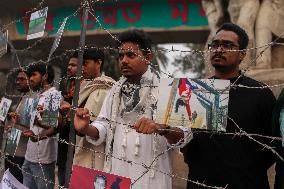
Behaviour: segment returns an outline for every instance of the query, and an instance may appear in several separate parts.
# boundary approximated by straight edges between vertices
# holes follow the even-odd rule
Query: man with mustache
[[[23,135],[30,138],[27,144],[27,149],[25,155],[25,159],[24,163],[22,167],[23,173],[23,184],[30,189],[54,189],[55,175],[55,164],[57,157],[57,149],[58,145],[56,137],[53,135],[56,133],[56,129],[52,126],[46,125],[41,125],[41,114],[45,100],[48,97],[53,94],[58,94],[58,91],[52,85],[54,78],[55,74],[53,68],[50,64],[46,64],[42,62],[38,62],[40,63],[30,64],[28,67],[26,72],[28,77],[30,86],[33,91],[38,93],[38,105],[36,117],[32,126],[31,124],[30,130],[23,131]],[[47,179],[47,182],[41,178]]]
[[[123,76],[111,89],[105,100],[99,115],[93,123],[89,125],[90,112],[85,109],[77,109],[74,121],[76,130],[81,133],[88,135],[87,139],[97,146],[106,141],[104,171],[117,175],[131,178],[132,182],[132,189],[139,189],[143,188],[152,189],[172,189],[171,177],[164,173],[171,173],[170,158],[168,148],[173,147],[177,148],[185,145],[191,138],[191,133],[190,128],[181,128],[173,127],[169,128],[164,125],[157,124],[152,120],[154,113],[158,94],[157,87],[159,80],[156,72],[152,70],[150,65],[153,55],[151,49],[151,39],[144,31],[135,29],[122,32],[118,37],[117,43],[118,51],[118,60]],[[151,165],[150,169],[145,168],[143,165]]]
[[[12,122],[21,122],[20,114],[24,115],[24,106],[27,99],[26,95],[28,94],[29,90],[29,88],[27,76],[24,69],[16,69],[14,73],[15,73],[16,77],[15,81],[17,92],[18,90],[21,94],[20,102],[18,102],[17,106],[15,111],[9,113],[9,117],[12,119],[5,125],[5,130],[9,132],[13,124]],[[9,170],[14,177],[20,182],[22,183],[23,181],[22,171],[18,167],[14,165],[16,164],[21,167],[23,165],[25,158],[24,159],[27,142],[26,138],[21,137],[15,154],[9,154],[5,160],[5,170],[9,168]],[[22,129],[24,128],[19,126],[18,130],[19,129],[24,130]]]
[[[241,136],[234,134],[228,134],[200,133],[194,133],[194,138],[183,150],[184,155],[189,167],[188,180],[195,181],[210,186],[221,187],[233,189],[269,189],[269,184],[267,176],[267,169],[273,164],[274,160],[273,153],[261,145],[245,136]],[[243,75],[239,67],[246,54],[246,50],[248,43],[248,37],[245,31],[237,25],[230,23],[225,23],[218,29],[209,46],[211,63],[215,70],[215,74],[212,78],[230,80],[232,85],[229,92],[228,117],[226,133],[238,133],[243,131],[249,134],[255,134],[268,136],[272,135],[271,119],[272,111],[275,102],[275,98],[271,90],[262,83],[252,79]],[[189,181],[187,189],[202,189],[207,188]],[[256,140],[269,145],[270,140],[266,140],[261,137],[252,137]]]

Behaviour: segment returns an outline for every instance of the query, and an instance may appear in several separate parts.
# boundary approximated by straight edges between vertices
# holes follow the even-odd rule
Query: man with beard
[[[29,137],[24,163],[22,167],[23,171],[23,184],[30,189],[54,189],[55,175],[55,164],[57,157],[57,141],[56,137],[52,137],[56,132],[55,128],[51,126],[43,126],[41,123],[41,119],[39,113],[41,113],[43,108],[43,104],[46,98],[52,94],[59,92],[52,85],[54,78],[54,71],[51,65],[39,62],[41,63],[30,64],[27,69],[27,75],[29,79],[29,83],[32,90],[39,93],[38,112],[35,119],[34,123],[29,130],[23,132],[24,136]],[[48,181],[42,180],[44,179]]]
[[[95,145],[100,145],[106,142],[104,170],[113,174],[130,178],[133,182],[132,189],[139,189],[143,188],[152,189],[172,189],[171,177],[165,173],[171,173],[170,157],[168,147],[177,148],[186,144],[191,138],[190,128],[175,127],[169,128],[165,125],[154,123],[153,118],[158,96],[157,86],[160,82],[156,72],[149,67],[153,56],[151,49],[151,39],[144,31],[135,29],[123,32],[118,37],[117,47],[118,49],[118,60],[123,76],[112,88],[106,97],[98,117],[91,125],[89,124],[90,116],[90,112],[86,109],[77,109],[74,122],[75,129],[79,132],[88,135],[87,140]],[[147,169],[142,165],[151,165],[151,170]],[[158,155],[160,157],[155,159]]]
[[[234,189],[269,189],[269,184],[267,176],[267,169],[273,164],[274,160],[273,153],[261,145],[245,136],[222,134],[195,132],[192,140],[184,149],[185,160],[188,164],[189,168],[188,180],[195,181],[206,185]],[[217,31],[212,41],[209,45],[211,65],[216,69],[213,78],[230,80],[232,86],[229,93],[228,118],[226,132],[231,133],[238,133],[242,131],[251,134],[255,134],[268,136],[272,135],[271,119],[272,111],[275,102],[275,98],[271,90],[262,83],[245,76],[241,72],[239,68],[240,64],[246,55],[246,50],[248,43],[248,37],[245,31],[237,25],[229,23],[225,23]],[[207,188],[189,181],[187,189],[200,189]],[[253,137],[258,141],[270,145],[268,141],[261,137]]]
[[[9,115],[11,119],[5,126],[5,129],[9,131],[11,128],[13,124],[12,122],[20,122],[21,124],[25,124],[21,122],[20,113],[22,113],[23,114],[25,102],[26,102],[27,98],[26,96],[29,91],[28,81],[27,76],[24,70],[22,69],[18,69],[14,71],[16,76],[15,82],[17,91],[21,92],[21,97],[20,101],[17,106],[15,111],[14,112],[10,112]],[[22,172],[15,164],[19,165],[20,167],[23,165],[25,158],[24,159],[26,148],[27,142],[28,141],[21,137],[14,156],[14,154],[9,154],[5,160],[5,169],[9,169],[11,173],[18,181],[22,183],[23,181],[23,177]]]

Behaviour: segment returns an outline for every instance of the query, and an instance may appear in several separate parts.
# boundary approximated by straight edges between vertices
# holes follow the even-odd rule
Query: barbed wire
[[[0,159],[1,159],[5,160],[11,164],[16,167],[24,173],[33,177],[38,178],[48,183],[54,184],[56,186],[61,189],[64,189],[64,187],[59,185],[52,181],[46,179],[40,176],[31,174],[32,173],[27,172],[18,164],[12,161],[6,156],[6,152],[1,150],[0,151]],[[1,169],[3,169],[2,167]]]
[[[221,133],[227,135],[242,136],[246,136],[251,140],[262,146],[265,149],[267,149],[271,151],[283,161],[284,161],[282,157],[271,147],[267,145],[260,142],[253,138],[253,136],[255,136],[272,139],[273,140],[280,140],[280,138],[276,137],[264,136],[256,134],[249,134],[244,131],[232,120],[234,124],[236,124],[237,127],[240,131],[237,133]],[[274,45],[284,45],[284,43],[276,43],[277,39],[275,41],[259,47],[250,48],[243,50],[227,50],[230,51],[248,51],[263,48],[265,48],[259,56],[251,61],[249,66],[248,68],[260,57],[262,57],[263,52],[268,48]],[[187,51],[174,49],[173,47],[171,48],[169,52],[178,52],[176,51],[183,53],[203,53],[201,54],[207,53],[212,51],[206,50],[202,51],[198,50],[191,50]],[[284,83],[279,84],[270,86],[251,87],[247,86],[240,85],[236,85],[236,83],[234,83],[229,87],[234,87],[234,86],[254,89],[257,88],[268,88],[284,86]],[[200,183],[193,181],[191,181],[185,178],[179,178],[180,179],[200,185],[199,186],[210,188],[219,188],[221,187],[209,186],[205,185],[204,183]],[[148,166],[144,164],[141,164],[146,170],[142,175],[138,177],[138,180],[143,177],[150,169],[156,169],[152,167],[153,162]],[[110,31],[104,28],[103,27],[98,18],[100,18],[93,15],[94,17],[98,22],[101,28],[107,32],[113,39],[118,40],[115,36],[110,33]],[[30,46],[27,48],[21,50],[17,52],[22,52],[22,50],[29,50],[35,47],[39,43],[35,43],[32,47]],[[177,178],[178,176],[172,173],[162,173],[169,176],[173,178]],[[154,160],[159,158],[162,154],[167,153],[168,149],[167,150],[163,152],[156,157],[155,156]],[[169,75],[171,74],[160,72],[166,75],[170,78],[173,76]],[[51,182],[46,180],[45,178],[40,178],[42,179],[46,182],[51,183]],[[151,62],[149,65],[156,69],[156,68]],[[122,160],[131,163],[131,164],[136,162],[132,162],[134,161],[129,162],[129,160]],[[67,145],[71,145],[75,147],[79,147],[74,144],[69,144]],[[18,59],[19,67],[22,68],[21,64],[20,63]],[[94,152],[98,153],[92,149],[87,149],[93,152]],[[164,50],[156,50],[156,52],[160,52]],[[61,82],[63,78],[60,78],[59,82]],[[112,156],[112,154],[105,154],[103,155],[108,155]],[[91,3],[95,3],[95,1],[91,1]],[[202,132],[208,132],[206,131],[199,131]],[[58,56],[54,57],[52,58],[57,58]],[[137,180],[135,180],[134,183],[135,184]],[[58,185],[60,188],[64,188]],[[41,39],[37,41],[37,42],[41,40]],[[245,69],[246,73],[247,69]],[[39,163],[40,165],[40,161],[39,159]],[[226,89],[229,90],[230,88]],[[228,119],[230,119],[229,116]],[[45,177],[44,174],[43,177]],[[91,10],[90,13],[92,12]]]
[[[2,28],[3,30],[7,30],[10,26],[18,22],[20,22],[24,20],[24,19],[28,17],[28,15],[32,13],[41,9],[46,0],[41,0],[36,6],[27,11],[26,10],[23,14],[25,15],[19,17],[19,18],[12,21],[8,23],[3,25]],[[108,0],[86,0],[88,1],[92,4],[99,3],[108,2]],[[119,0],[114,0],[114,2],[116,2]],[[81,0],[82,3],[85,0]],[[81,6],[80,4],[79,6]]]
[[[266,50],[268,50],[270,46],[266,46],[256,57],[256,58],[251,60],[247,66],[248,67],[244,69],[242,73],[243,74],[240,74],[236,80],[231,84],[234,84],[238,82],[238,81],[242,76],[243,75],[248,71],[251,66],[256,63],[257,59],[259,59],[259,57],[263,57],[262,56]],[[278,43],[276,42],[281,39],[284,35],[284,30],[276,39],[269,43],[269,44],[273,45],[272,44]]]
[[[127,160],[123,158],[116,157],[111,154],[107,154],[103,152],[94,150],[95,149],[85,147],[70,143],[63,139],[58,138],[58,142],[73,146],[77,148],[80,148],[87,151],[100,154],[103,155],[111,156],[111,157],[130,164],[135,164],[143,167],[147,170],[151,170],[150,169],[154,170],[171,177],[174,178],[180,179],[196,184],[203,187],[210,188],[217,188],[219,189],[223,187],[209,186],[202,183],[190,180],[186,178],[181,177],[173,173],[166,173],[157,169],[151,166],[153,161],[151,162],[150,166],[148,166],[142,163],[140,163],[133,161]],[[274,152],[283,162],[283,158],[272,148],[265,144],[263,144],[259,142],[253,138],[251,138],[251,136],[255,136],[259,137],[268,138],[274,140],[281,140],[281,138],[277,137],[272,137],[255,134],[248,134],[241,129],[240,128],[237,124],[237,123],[232,120],[234,119],[231,119],[235,125],[240,131],[241,132],[233,133],[227,133],[213,132],[213,133],[207,130],[202,131],[202,130],[197,131],[193,131],[193,133],[205,132],[213,135],[216,134],[221,134],[237,136],[246,136],[252,140],[263,146],[265,148]],[[51,181],[47,181],[47,179],[38,176],[32,175],[35,177],[39,178],[49,183],[50,183],[54,184],[60,188],[65,188],[57,184]],[[173,148],[168,148],[167,150],[161,153],[154,158],[154,160],[155,160],[163,154],[164,154],[172,149]],[[173,132],[181,132],[176,130],[170,129],[160,129],[163,130],[169,130]],[[11,162],[12,164],[17,166],[19,169],[23,171],[21,167],[17,164]],[[115,121],[110,121],[113,122],[119,123]],[[33,174],[28,173],[27,174],[31,175]]]
[[[181,177],[173,173],[167,173],[156,168],[151,165],[152,166],[148,166],[143,163],[139,163],[134,161],[125,159],[123,158],[117,157],[112,154],[107,154],[103,152],[94,150],[94,149],[83,146],[80,146],[69,142],[63,139],[59,139],[58,141],[65,144],[70,145],[76,148],[80,148],[93,153],[97,153],[105,156],[109,156],[120,161],[121,161],[125,162],[129,164],[134,164],[143,167],[148,170],[153,170],[165,175],[172,177],[170,178],[175,178],[184,180],[198,185],[203,187],[219,189],[222,187],[220,187],[206,185],[203,183],[201,183]],[[156,156],[154,159],[159,157]],[[169,151],[169,149],[166,150]],[[159,156],[161,156],[160,153]],[[166,153],[165,151],[164,153]]]
[[[82,146],[77,145],[67,141],[65,139],[61,139],[56,137],[49,137],[52,138],[57,139],[58,142],[65,144],[70,145],[76,148],[80,148],[87,151],[94,153],[97,153],[105,156],[109,156],[113,158],[127,163],[132,165],[133,164],[143,167],[148,170],[153,170],[165,175],[169,176],[172,178],[176,178],[185,180],[189,182],[191,182],[200,186],[210,188],[219,189],[220,187],[210,186],[203,184],[205,183],[200,183],[196,181],[190,180],[186,178],[181,177],[173,173],[168,173],[160,170],[152,166],[153,163],[150,164],[150,166],[148,166],[143,163],[139,163],[132,160],[128,160],[123,158],[117,157],[112,154],[108,154],[104,152],[94,150],[94,149]],[[24,173],[29,175],[40,179],[45,181],[45,182],[53,184],[58,187],[63,189],[64,187],[59,185],[52,181],[47,180],[45,177],[41,177],[36,175],[30,174],[32,173],[27,172],[18,165],[20,164],[17,164],[8,159],[5,155],[5,152],[0,151],[3,154],[0,158],[4,158],[5,159],[10,163],[17,167],[19,169]],[[157,158],[169,151],[173,149],[174,146],[169,148],[168,147],[167,151],[163,152],[159,154],[155,157],[152,159],[154,159],[153,162],[156,161]],[[40,160],[38,163],[41,165]],[[186,136],[189,137],[191,137],[191,135]],[[184,140],[186,138],[184,138],[180,140]]]
[[[47,33],[45,33],[45,35],[27,47],[22,49],[15,49],[17,53],[23,53],[36,47],[37,45],[50,38],[50,35]],[[62,19],[62,20],[59,24],[58,28],[54,28],[55,31],[59,29],[61,25],[64,21],[64,19],[68,19],[69,23],[66,24],[65,28],[68,28],[70,25],[72,20],[78,15],[81,10],[82,10],[83,6],[79,6],[74,12],[67,16]],[[50,61],[46,61],[47,64]]]
[[[3,25],[2,29],[5,30],[11,25],[21,21],[26,18],[28,14],[32,14],[31,13],[36,11],[42,8],[42,7],[45,2],[45,0],[41,0],[37,5],[24,13],[25,15],[19,18],[14,20],[7,24]]]
[[[221,188],[219,187],[213,187],[207,186],[203,184],[202,186],[204,187],[211,188]],[[149,170],[149,166],[147,166],[145,167],[145,165],[142,164],[142,167],[143,165],[146,169],[147,167]],[[196,184],[201,184],[203,183],[193,182]],[[245,135],[247,134],[243,133],[241,133]],[[269,148],[267,146],[264,147]],[[171,176],[173,177],[173,173]],[[189,182],[191,181],[189,180],[188,180]],[[131,163],[133,163],[132,161]],[[141,178],[140,176],[139,178]],[[69,143],[69,145],[70,145],[70,144]],[[72,144],[71,143],[71,145],[72,145]],[[165,153],[165,152],[164,151],[164,153]],[[109,155],[109,154],[108,153],[108,155]],[[124,161],[125,161],[125,160],[124,159]],[[145,174],[146,174],[146,173],[145,172]]]

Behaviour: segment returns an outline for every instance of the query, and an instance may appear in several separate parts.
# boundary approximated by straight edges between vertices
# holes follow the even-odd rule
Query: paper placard
[[[131,181],[129,178],[119,176],[92,169],[74,165],[73,168],[70,185],[69,188],[72,189],[130,189]]]
[[[28,35],[27,36],[27,40],[38,38],[43,36],[44,34],[45,27],[47,15],[48,9],[48,7],[46,7],[42,9],[35,12],[31,14],[29,25]]]
[[[13,101],[4,97],[1,99],[0,108],[0,120],[3,121],[4,121],[7,115],[12,102]]]
[[[9,169],[7,169],[4,174],[2,178],[1,185],[0,184],[0,189],[28,189],[27,187],[22,184],[10,173]]]
[[[9,134],[6,142],[5,151],[6,153],[12,156],[14,156],[16,152],[21,136],[22,132],[21,130],[14,128],[12,128]]]
[[[58,124],[59,108],[62,96],[60,91],[57,91],[50,93],[45,97],[43,107],[43,111],[41,124],[47,126],[57,127]]]
[[[159,87],[159,92],[156,117],[156,122],[172,126],[182,126],[200,129],[219,131],[226,131],[228,107],[229,95],[229,88],[230,82],[229,80],[207,79],[196,79],[180,78],[170,79],[166,78],[161,80]]]

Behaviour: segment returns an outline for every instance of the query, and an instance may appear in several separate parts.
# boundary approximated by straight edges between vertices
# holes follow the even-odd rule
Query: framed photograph
[[[18,129],[14,128],[12,128],[10,133],[9,134],[9,135],[6,142],[5,152],[10,155],[13,156],[15,155],[19,142],[21,137],[22,131]]]
[[[157,106],[156,118],[156,122],[172,126],[179,126],[218,131],[226,131],[227,119],[229,96],[229,90],[230,82],[229,80],[207,79],[198,79],[178,78],[172,79],[166,78],[161,80],[159,87],[159,94]]]
[[[47,126],[57,127],[58,124],[59,108],[62,96],[60,91],[55,91],[57,92],[48,93],[44,100],[43,109],[42,120],[41,124]]]
[[[3,189],[17,188],[18,189],[29,189],[21,183],[10,173],[9,169],[7,169],[4,173],[0,184],[0,188]]]
[[[0,120],[3,121],[4,121],[7,115],[12,102],[13,101],[4,97],[1,99],[0,108]]]
[[[46,22],[47,15],[48,9],[48,7],[46,7],[42,9],[35,12],[31,14],[29,25],[29,28],[27,36],[27,40],[38,38],[43,36],[44,34]]]
[[[27,129],[31,127],[34,123],[35,117],[37,112],[37,108],[39,100],[39,98],[37,97],[26,97],[19,106],[18,108],[19,114],[19,121],[15,124],[24,128],[22,129]]]

